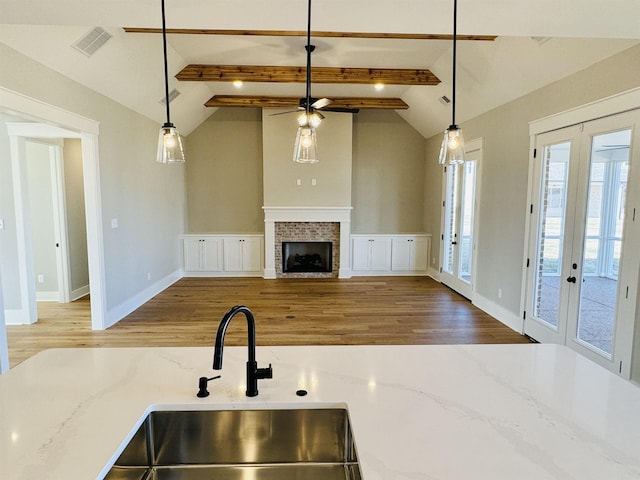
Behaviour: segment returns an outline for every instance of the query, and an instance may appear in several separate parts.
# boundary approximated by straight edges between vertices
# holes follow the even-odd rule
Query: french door
[[[526,310],[524,332],[539,341],[564,344],[616,372],[625,374],[629,368],[638,281],[638,232],[635,209],[638,199],[638,179],[631,176],[631,163],[638,163],[638,130],[640,113],[630,112],[539,135],[536,139],[534,172],[528,257]]]
[[[480,140],[468,144],[465,152],[466,160],[464,164],[447,166],[444,173],[444,188],[445,196],[443,200],[442,233],[441,263],[442,267],[440,278],[441,282],[467,298],[472,299],[475,260],[476,200],[478,173],[482,150]]]

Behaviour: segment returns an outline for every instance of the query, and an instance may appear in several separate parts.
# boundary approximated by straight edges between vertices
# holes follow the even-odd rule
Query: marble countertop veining
[[[147,348],[61,349],[44,351],[0,377],[0,479],[15,480],[51,479],[78,480],[102,478],[145,414],[152,409],[293,407],[346,404],[350,414],[364,480],[453,480],[640,479],[640,389],[561,345],[524,345],[257,347],[257,359],[260,367],[273,363],[274,379],[259,381],[259,396],[250,399],[244,395],[246,347],[225,347],[222,378],[210,382],[210,397],[196,398],[198,376],[211,376],[212,348]],[[300,398],[294,393],[303,387],[309,395]]]

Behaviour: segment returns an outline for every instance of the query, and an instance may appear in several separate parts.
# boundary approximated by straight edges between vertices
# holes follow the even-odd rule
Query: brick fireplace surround
[[[282,277],[335,276],[336,266],[338,278],[350,278],[350,239],[351,207],[263,207],[265,218],[265,267],[264,278],[273,279]],[[334,245],[333,250],[333,272],[328,274],[282,274],[281,243],[283,241],[332,241]]]

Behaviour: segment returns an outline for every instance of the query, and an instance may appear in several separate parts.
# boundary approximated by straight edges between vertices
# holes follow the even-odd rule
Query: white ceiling
[[[577,71],[640,42],[640,0],[458,0],[458,34],[498,35],[496,42],[458,42],[457,121],[462,122]],[[0,0],[0,41],[92,89],[160,123],[164,122],[165,108],[160,102],[164,94],[161,35],[125,33],[121,27],[160,27],[160,0]],[[445,128],[451,122],[451,107],[442,105],[438,99],[444,95],[451,97],[451,45],[450,41],[314,38],[313,66],[400,68],[428,68],[443,81],[436,87],[388,86],[380,94],[367,85],[312,85],[312,96],[400,96],[411,108],[398,112],[427,138]],[[213,94],[304,95],[304,84],[245,83],[241,91],[226,83],[178,82],[173,76],[188,63],[276,65],[305,65],[304,37],[256,37],[193,35],[169,35],[170,88],[177,88],[182,94],[171,103],[171,118],[184,135],[189,133],[215,110],[202,106]],[[322,31],[417,33],[452,33],[452,0],[314,0],[311,29]],[[306,2],[302,0],[166,0],[167,28],[306,30]],[[78,52],[70,46],[97,25],[114,35],[92,58]]]

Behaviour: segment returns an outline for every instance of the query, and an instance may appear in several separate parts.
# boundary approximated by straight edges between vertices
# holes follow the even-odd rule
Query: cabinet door
[[[183,254],[184,270],[188,272],[191,271],[201,271],[201,239],[193,238],[185,238],[183,241]]]
[[[356,237],[352,239],[352,270],[356,271],[360,271],[369,270],[369,260],[370,240],[365,237]]]
[[[399,238],[393,238],[392,247],[392,271],[407,271],[411,270],[412,257],[413,243],[413,239],[401,237]]]
[[[203,239],[201,243],[202,249],[202,271],[222,271],[222,243],[220,239],[213,238]]]
[[[262,242],[260,238],[246,238],[241,240],[242,250],[242,271],[247,272],[258,272],[262,270]]]
[[[375,271],[389,271],[391,268],[391,238],[376,238],[371,242],[370,251],[370,270]]]
[[[224,245],[223,249],[224,253],[224,271],[234,271],[238,272],[242,271],[242,243],[241,238],[233,237],[224,239]]]
[[[411,257],[410,270],[415,271],[426,271],[428,268],[428,237],[416,237],[413,242]]]

